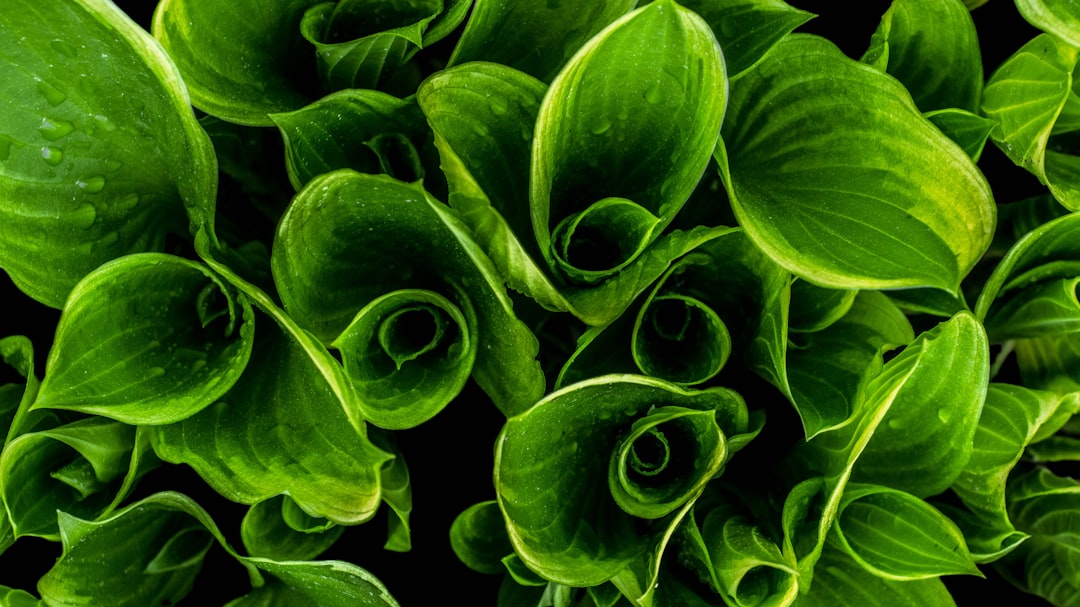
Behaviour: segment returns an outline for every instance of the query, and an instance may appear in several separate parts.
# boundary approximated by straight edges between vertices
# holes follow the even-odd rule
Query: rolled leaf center
[[[579,213],[566,217],[555,229],[553,243],[555,260],[565,277],[574,282],[590,284],[598,282],[619,271],[637,258],[652,241],[660,220],[651,212],[632,201],[622,198],[604,198]]]
[[[640,476],[649,477],[655,476],[661,473],[667,468],[671,455],[671,448],[663,432],[655,428],[651,428],[633,443],[630,450],[629,466],[633,473]]]
[[[396,310],[383,320],[378,330],[378,340],[382,349],[394,362],[398,370],[402,365],[434,350],[441,345],[449,330],[456,333],[456,328],[449,326],[449,319],[444,311],[432,305],[417,305]]]

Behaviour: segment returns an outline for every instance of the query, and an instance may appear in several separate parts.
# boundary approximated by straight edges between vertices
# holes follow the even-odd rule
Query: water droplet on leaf
[[[4,135],[0,135],[0,161],[5,161],[9,159],[13,140],[11,137]]]
[[[70,215],[70,222],[73,227],[84,229],[89,229],[93,225],[97,218],[97,213],[95,207],[87,203],[83,203],[76,208]]]
[[[606,132],[610,129],[613,124],[611,120],[605,118],[593,124],[590,130],[594,134],[598,135],[602,134]]]
[[[52,166],[58,165],[62,160],[63,153],[61,149],[51,146],[43,146],[41,149],[41,157],[46,163]]]
[[[76,183],[79,188],[88,193],[98,193],[104,188],[105,182],[104,176],[98,175],[78,180]]]
[[[51,141],[55,141],[71,133],[75,127],[71,122],[65,120],[45,117],[39,127],[39,131],[44,138]]]
[[[61,54],[70,58],[76,57],[78,53],[78,49],[73,45],[63,40],[58,39],[51,41],[50,45],[52,49]]]
[[[663,99],[663,94],[659,83],[655,83],[648,88],[644,94],[645,100],[651,104],[659,104]]]
[[[45,98],[48,103],[55,107],[66,101],[67,95],[55,87],[43,81],[39,81],[37,84],[37,89]]]

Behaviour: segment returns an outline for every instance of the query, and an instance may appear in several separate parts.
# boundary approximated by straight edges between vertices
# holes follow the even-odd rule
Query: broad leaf
[[[839,507],[835,523],[836,537],[841,548],[866,569],[878,576],[901,581],[935,578],[942,575],[959,574],[972,574],[981,576],[969,553],[960,529],[950,519],[924,501],[904,492],[878,486],[852,483],[846,490]]]
[[[351,563],[340,561],[305,561],[279,562],[266,559],[246,558],[244,563],[257,568],[269,578],[264,585],[255,589],[249,594],[228,603],[225,607],[292,607],[298,605],[317,605],[321,607],[400,607],[382,583],[369,572]]]
[[[711,30],[697,15],[668,0],[660,0],[622,17],[592,38],[559,74],[544,97],[537,120],[530,181],[531,218],[538,245],[550,268],[575,284],[594,284],[629,264],[655,241],[690,195],[705,169],[724,115],[727,85],[722,56]]]
[[[1077,150],[1074,141],[1078,125],[1059,117],[1069,115],[1067,108],[1077,103],[1077,94],[1072,92],[1073,74],[1077,61],[1077,49],[1056,37],[1044,33],[1028,42],[1001,65],[990,77],[984,91],[982,111],[987,117],[999,123],[990,136],[1013,162],[1029,171],[1048,187],[1058,201],[1072,210],[1080,209],[1080,183],[1076,179]]]
[[[333,93],[297,111],[269,115],[285,139],[287,169],[294,188],[298,190],[316,176],[336,169],[349,168],[366,173],[385,173],[402,181],[413,182],[426,177],[425,161],[433,153],[423,118],[414,102],[400,99],[379,91],[349,89]]]
[[[804,280],[793,280],[791,286],[791,298],[789,314],[789,331],[799,333],[817,332],[826,329],[846,315],[854,304],[858,291],[831,289],[815,285]]]
[[[283,495],[270,498],[251,506],[241,522],[240,532],[244,547],[249,555],[280,561],[313,559],[326,550],[342,535],[344,527],[335,525],[324,520],[311,517],[302,512],[293,500]],[[294,519],[301,519],[302,525],[298,525]]]
[[[742,399],[729,390],[718,388],[692,393],[657,380],[628,375],[602,377],[569,386],[546,397],[529,410],[508,420],[497,441],[495,482],[498,501],[506,519],[509,536],[517,554],[532,569],[551,581],[585,587],[611,579],[629,566],[649,562],[655,547],[665,542],[674,521],[670,516],[654,520],[640,519],[624,509],[642,503],[641,515],[652,516],[693,502],[694,491],[716,474],[725,460],[711,457],[710,441],[731,453],[748,440],[749,416]],[[711,426],[708,434],[697,431],[697,423],[649,418],[654,408],[656,416],[676,411],[689,412]],[[624,489],[628,480],[639,499],[626,503]],[[611,482],[625,498],[613,497],[608,488]],[[649,507],[651,494],[660,499]]]
[[[926,113],[926,117],[947,136],[959,145],[972,160],[978,162],[985,145],[997,124],[993,121],[966,110],[951,108]]]
[[[164,249],[166,235],[186,233],[188,217],[196,224],[210,222],[218,175],[211,142],[194,118],[186,92],[172,61],[148,35],[110,2],[99,0],[65,0],[42,4],[26,0],[12,1],[0,17],[0,38],[22,42],[5,46],[0,55],[0,101],[5,107],[0,136],[0,223],[4,226],[0,249],[0,265],[25,293],[47,305],[60,308],[75,283],[100,264],[129,253]]]
[[[38,589],[47,605],[70,606],[90,604],[107,604],[119,607],[132,607],[156,604],[175,604],[190,591],[205,554],[215,541],[225,542],[204,511],[185,496],[173,493],[160,493],[132,505],[101,521],[91,522],[63,513],[58,514],[64,551],[57,564],[38,581]]]
[[[474,504],[457,516],[450,528],[450,544],[459,560],[471,569],[486,574],[498,574],[506,571],[502,559],[514,551],[506,532],[505,522],[496,502],[492,500]]]
[[[572,2],[516,2],[512,0],[478,0],[450,60],[451,67],[473,61],[485,61],[497,63],[514,68],[545,82],[550,82],[576,51],[603,28],[632,9],[637,2],[633,0],[601,0],[582,5]]]
[[[247,125],[272,126],[269,114],[294,110],[306,105],[319,95],[310,75],[311,49],[300,33],[299,25],[305,10],[320,0],[287,0],[267,6],[258,0],[161,0],[155,10],[152,32],[175,62],[191,95],[192,104],[207,113],[229,121]]]
[[[37,536],[59,539],[56,515],[58,510],[78,516],[94,518],[105,512],[109,505],[123,497],[121,490],[132,460],[135,444],[135,428],[96,416],[51,429],[21,435],[5,446],[0,463],[3,501],[15,536]]]
[[[143,253],[119,258],[93,271],[76,286],[65,305],[35,408],[57,408],[101,415],[129,423],[158,424],[175,422],[191,415],[212,403],[230,388],[244,369],[252,350],[253,314],[250,304],[204,265],[159,253]]]
[[[995,209],[987,181],[966,154],[919,113],[906,90],[888,75],[846,58],[833,44],[813,36],[793,35],[784,40],[733,88],[717,157],[737,219],[757,245],[784,267],[814,283],[837,288],[884,288],[933,286],[953,292],[989,246],[995,223]]]
[[[687,0],[679,3],[697,13],[710,25],[723,51],[727,71],[732,79],[739,77],[764,57],[785,36],[814,17],[812,13],[793,7],[781,0]]]
[[[326,381],[319,363],[311,358],[303,345],[276,324],[264,318],[255,334],[255,346],[249,367],[234,386],[220,400],[198,414],[177,423],[153,428],[152,438],[155,451],[165,461],[190,464],[217,492],[237,502],[253,504],[286,492],[305,512],[342,524],[357,524],[373,517],[381,501],[380,471],[391,455],[375,446],[352,424],[334,387]]]
[[[880,577],[869,572],[840,549],[830,546],[825,549],[815,571],[814,582],[808,593],[801,596],[794,604],[798,607],[908,607],[917,605],[921,607],[955,607],[956,603],[940,579],[928,579],[912,581],[898,581]]]
[[[389,429],[415,426],[437,413],[458,393],[470,373],[507,415],[522,410],[537,401],[545,385],[535,358],[537,339],[513,314],[510,301],[493,265],[470,238],[466,228],[421,188],[380,175],[364,175],[343,169],[316,178],[296,197],[280,223],[272,256],[274,278],[287,312],[302,327],[341,350],[346,370],[358,394],[363,417]],[[407,390],[424,384],[426,397]]]
[[[910,92],[916,105],[924,112],[954,108],[974,112],[978,109],[983,83],[983,72],[978,38],[970,12],[960,0],[894,0],[882,19],[871,42],[871,47],[863,61],[874,64],[899,80]]]
[[[1016,0],[1016,4],[1020,13],[1029,23],[1042,30],[1055,35],[1074,46],[1080,46],[1080,14],[1075,5],[1067,0]]]

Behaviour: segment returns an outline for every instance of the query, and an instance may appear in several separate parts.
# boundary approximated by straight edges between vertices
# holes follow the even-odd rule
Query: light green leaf
[[[880,370],[880,357],[887,350],[910,343],[915,338],[910,323],[898,308],[879,292],[860,291],[846,314],[828,327],[817,332],[791,335],[786,354],[786,375],[787,393],[802,421],[805,437],[809,440],[822,432],[836,428],[850,420],[863,396],[867,381]]]
[[[583,5],[573,2],[515,2],[511,0],[478,0],[450,60],[450,67],[472,61],[486,61],[505,65],[530,75],[544,82],[550,82],[564,65],[578,49],[607,25],[634,8],[635,0],[600,0]]]
[[[1075,411],[1080,403],[1075,398],[1065,399],[1051,393],[1032,390],[1020,386],[992,383],[989,387],[974,439],[974,448],[970,460],[952,486],[953,490],[975,517],[958,520],[969,539],[969,545],[976,560],[986,560],[1015,545],[1018,536],[1022,537],[1009,519],[1006,508],[1006,481],[1027,447],[1040,431],[1062,412],[1068,414]],[[988,540],[977,542],[970,540],[974,536]]]
[[[530,409],[508,420],[497,441],[495,481],[497,495],[514,549],[527,566],[549,580],[578,587],[599,584],[623,572],[622,583],[628,587],[650,578],[655,570],[655,550],[666,542],[678,513],[654,520],[639,519],[625,512],[608,490],[611,464],[621,461],[620,452],[630,454],[640,447],[639,458],[645,462],[661,461],[647,455],[647,446],[668,454],[668,466],[653,476],[628,471],[637,483],[663,494],[667,488],[700,487],[717,472],[716,466],[697,463],[694,458],[711,452],[704,440],[679,423],[657,425],[642,444],[626,437],[637,420],[647,419],[651,410],[692,410],[715,416],[715,423],[733,453],[736,444],[745,444],[751,423],[745,405],[737,393],[721,388],[690,392],[665,382],[637,376],[605,376],[566,387],[546,397]],[[678,490],[675,508],[693,503],[692,489]]]
[[[380,175],[365,175],[343,169],[314,179],[295,199],[280,222],[272,256],[274,278],[287,313],[300,325],[321,339],[350,350],[342,354],[364,418],[379,426],[396,428],[411,427],[433,416],[450,401],[469,371],[504,413],[511,414],[535,403],[545,386],[536,358],[536,337],[513,315],[512,304],[493,265],[471,239],[466,228],[447,209],[418,187]],[[436,397],[419,398],[408,390],[425,377],[442,387]],[[376,339],[370,344],[347,333],[351,321],[357,327],[377,325],[379,330],[361,332]],[[394,322],[400,313],[417,320],[432,319],[412,328]],[[418,301],[414,296],[420,290],[434,294]],[[374,320],[363,318],[366,312],[378,312]]]
[[[1076,125],[1061,124],[1068,132],[1059,131],[1056,122],[1070,104],[1075,104],[1072,73],[1077,63],[1077,49],[1054,36],[1042,34],[1027,43],[1003,63],[991,76],[984,89],[982,113],[999,124],[990,136],[1012,161],[1035,175],[1063,205],[1073,210],[1080,208],[1080,184],[1075,175],[1076,151],[1073,142]]]
[[[871,51],[881,56],[882,69],[899,80],[910,92],[916,105],[924,112],[955,108],[972,112],[977,110],[983,86],[983,72],[977,32],[969,11],[960,0],[894,0],[882,18],[871,43]]]
[[[94,518],[100,515],[116,500],[120,499],[125,477],[130,468],[135,442],[135,428],[115,421],[95,417],[85,419],[55,428],[21,435],[6,445],[0,458],[0,474],[3,501],[15,536],[37,536],[55,540],[59,538],[56,515],[58,509],[77,516]]]
[[[1032,284],[1022,289],[1013,292],[1012,296],[991,308],[984,322],[989,338],[996,342],[1019,338],[1051,337],[1080,332],[1080,303],[1077,299],[1077,286],[1080,281],[1079,275],[1073,278],[1049,280]]]
[[[119,607],[141,607],[162,603],[175,604],[189,592],[202,564],[203,556],[216,540],[224,545],[224,539],[202,509],[184,495],[173,493],[160,493],[145,499],[98,522],[86,521],[61,512],[59,522],[64,551],[57,563],[38,581],[38,589],[47,605],[58,607],[72,607],[90,604],[107,604]]]
[[[33,408],[65,409],[101,415],[129,423],[158,424],[175,422],[198,412],[226,392],[245,368],[252,348],[253,316],[250,304],[204,265],[166,254],[144,253],[119,258],[100,267],[79,282],[67,301],[46,367],[46,375]]]
[[[424,162],[433,154],[423,118],[414,102],[400,99],[379,91],[347,89],[329,95],[296,111],[270,115],[270,119],[277,125],[285,141],[287,170],[294,188],[298,190],[316,176],[336,169],[351,168],[363,173],[385,173],[402,181],[413,182],[426,177]]]
[[[299,561],[281,562],[256,558],[244,558],[245,564],[256,567],[270,578],[266,584],[255,589],[249,594],[228,603],[225,607],[291,607],[299,605],[317,605],[321,607],[400,607],[382,583],[369,572],[351,563],[340,561]]]
[[[723,50],[729,76],[733,79],[737,78],[768,54],[776,43],[793,30],[812,19],[815,15],[789,5],[781,0],[688,0],[679,3],[697,13],[709,24]]]
[[[985,145],[998,123],[963,109],[948,108],[926,113],[926,117],[946,135],[960,146],[973,161],[978,162]]]
[[[956,603],[941,579],[929,579],[910,581],[898,581],[880,577],[867,571],[847,554],[830,545],[822,555],[815,570],[814,583],[807,594],[801,595],[794,605],[800,607],[955,607]]]
[[[253,504],[286,492],[305,512],[342,524],[357,524],[373,517],[381,501],[381,470],[391,455],[373,445],[362,430],[351,424],[340,396],[322,375],[324,369],[294,337],[268,319],[263,319],[256,332],[251,364],[234,386],[217,402],[196,415],[174,424],[154,427],[151,437],[155,451],[164,461],[190,464],[217,492],[237,502]]]
[[[722,56],[711,30],[697,15],[668,0],[660,0],[622,17],[589,40],[560,73],[546,93],[537,118],[530,179],[530,204],[533,227],[540,251],[552,270],[575,268],[569,279],[592,283],[628,264],[659,236],[691,194],[707,164],[724,115],[727,84]]]
[[[22,590],[9,588],[4,586],[0,586],[0,606],[5,607],[47,607],[44,603],[32,595]]]
[[[34,372],[34,352],[32,342],[24,336],[0,337],[0,361],[3,365],[12,368],[17,375],[22,377],[25,381],[0,384],[0,408],[3,412],[0,424],[0,429],[5,437],[3,445],[23,432],[32,430],[36,423],[33,418],[51,414],[47,412],[31,413],[30,407],[36,398],[40,383]]]
[[[0,39],[22,41],[0,50],[0,98],[5,108],[0,135],[0,265],[22,291],[44,304],[59,308],[74,285],[99,264],[129,253],[163,249],[168,234],[186,234],[188,217],[197,225],[211,221],[218,174],[212,144],[193,116],[186,91],[173,63],[158,45],[111,2],[100,0],[65,0],[42,4],[26,0],[12,0],[0,18]]]
[[[273,126],[268,114],[296,110],[320,95],[310,74],[311,48],[301,35],[299,27],[304,11],[320,0],[287,0],[266,5],[258,0],[162,0],[155,9],[152,32],[175,62],[191,95],[192,104],[207,113],[229,121],[248,125]]]
[[[456,517],[450,528],[450,540],[451,546],[459,560],[471,569],[486,574],[497,574],[506,572],[502,559],[514,551],[507,535],[505,522],[496,501],[492,500],[472,505]]]
[[[1036,27],[1046,32],[1053,34],[1074,46],[1080,46],[1080,11],[1070,2],[1066,0],[1016,0],[1017,7],[1023,18]]]
[[[324,520],[310,517],[303,513],[292,499],[284,495],[279,495],[268,499],[251,506],[241,522],[240,531],[243,544],[248,554],[252,556],[282,561],[295,560],[311,560],[329,548],[342,534],[344,527],[335,525]],[[314,525],[303,529],[295,529],[286,516],[287,511],[293,513],[293,519],[297,511],[309,520]]]
[[[932,286],[953,292],[989,246],[995,223],[995,208],[986,179],[966,154],[919,113],[906,90],[894,80],[871,67],[850,60],[829,42],[813,36],[793,35],[782,40],[771,53],[732,88],[730,106],[716,155],[737,219],[757,245],[781,265],[816,284],[838,288],[886,288]]]
[[[935,578],[942,575],[965,574],[982,575],[972,560],[960,529],[946,516],[926,502],[908,493],[878,486],[853,483],[848,485],[840,504],[835,522],[836,537],[841,548],[862,566],[872,573],[881,577],[901,581]]]

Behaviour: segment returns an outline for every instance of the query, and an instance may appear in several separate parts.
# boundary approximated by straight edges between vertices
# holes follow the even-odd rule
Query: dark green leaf
[[[311,528],[303,529],[295,529],[286,518],[286,504],[291,504],[291,510],[299,510],[293,500],[287,496],[275,496],[251,506],[242,521],[240,531],[243,544],[249,555],[281,561],[298,560],[311,560],[329,548],[342,534],[344,527],[326,523],[325,519]],[[312,519],[313,522],[321,519]]]

